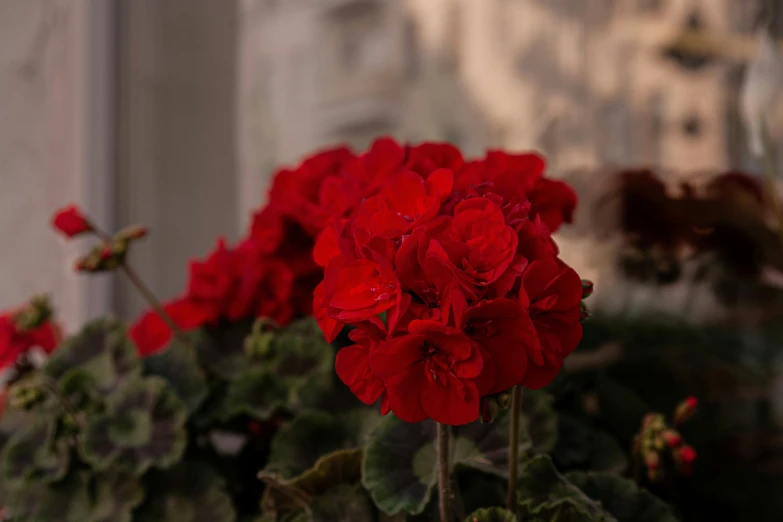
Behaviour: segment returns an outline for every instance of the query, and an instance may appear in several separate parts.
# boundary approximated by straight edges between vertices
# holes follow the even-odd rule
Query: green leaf
[[[334,350],[324,339],[314,320],[305,319],[293,323],[285,328],[274,332],[262,354],[249,355],[239,351],[235,337],[236,333],[232,328],[225,331],[224,335],[231,333],[231,363],[229,369],[226,356],[221,359],[226,365],[218,369],[220,376],[229,380],[223,403],[219,410],[219,419],[225,422],[236,416],[248,415],[259,420],[265,420],[278,409],[287,408],[296,411],[309,407],[320,405],[332,386]]]
[[[403,511],[412,514],[421,513],[426,506],[437,480],[435,449],[434,445],[436,430],[435,422],[429,421],[413,424],[406,423],[389,414],[378,425],[371,435],[365,451],[365,456],[362,468],[362,483],[370,493],[377,507],[386,514],[395,514]]]
[[[132,510],[140,504],[144,498],[144,491],[138,479],[132,476],[115,472],[95,474],[92,479],[93,485],[92,489],[94,493],[92,511],[90,517],[84,522],[129,522],[133,521]]]
[[[170,344],[168,348],[144,359],[145,374],[161,376],[169,382],[173,390],[185,405],[189,414],[194,412],[204,401],[208,393],[208,388],[204,374],[199,364],[197,354],[192,347],[197,346],[200,341],[197,335],[191,335],[192,345],[186,345],[176,340]]]
[[[92,506],[88,489],[89,477],[88,473],[82,472],[68,475],[63,481],[52,484],[35,483],[20,489],[8,498],[8,502],[5,506],[7,516],[15,522],[49,522],[53,521],[72,522],[91,522]]]
[[[518,500],[518,513],[523,521],[531,519],[564,522],[597,522],[601,521],[610,522],[615,522],[614,518],[603,510],[600,505],[591,499],[559,473],[548,456],[540,455],[529,460],[522,470],[519,478],[517,490]]]
[[[311,499],[325,494],[333,488],[340,485],[351,486],[358,485],[361,479],[361,467],[363,452],[360,448],[336,451],[320,458],[313,467],[302,474],[290,480],[280,480],[273,476],[266,473],[261,475],[267,486],[262,501],[262,508],[264,512],[286,513],[300,508]]]
[[[289,390],[281,378],[268,369],[254,369],[241,375],[228,383],[223,402],[218,414],[220,419],[224,422],[241,415],[246,415],[258,420],[267,420],[277,411],[288,403]]]
[[[80,333],[64,342],[48,361],[44,369],[46,375],[61,382],[66,391],[73,389],[80,391],[89,386],[91,392],[95,392],[99,395],[109,392],[126,380],[138,376],[140,372],[140,365],[134,346],[128,338],[123,324],[114,319],[100,319],[87,324]]]
[[[291,522],[367,522],[373,520],[373,514],[371,506],[365,494],[360,487],[354,486],[338,485],[330,490],[328,494],[315,498],[309,506],[310,513],[303,512],[294,518]]]
[[[153,471],[143,478],[148,492],[156,492],[148,495],[144,502],[134,513],[134,522],[235,522],[236,514],[230,497],[226,491],[224,482],[214,470],[205,464],[185,460],[167,471]]]
[[[106,413],[90,417],[81,439],[81,454],[85,461],[98,470],[106,470],[116,466],[137,476],[143,474],[152,466],[166,468],[179,461],[184,451],[187,439],[185,424],[187,417],[183,403],[167,385],[166,381],[159,377],[148,377],[128,382],[106,399]]]
[[[482,509],[474,512],[465,519],[465,522],[517,522],[517,517],[511,512],[505,509],[495,507],[493,508]]]
[[[600,502],[602,508],[616,518],[620,522],[678,522],[678,518],[667,504],[646,490],[638,488],[634,482],[628,479],[606,473],[596,473],[573,472],[566,474],[566,478],[591,498]]]
[[[38,482],[49,483],[62,479],[67,473],[70,461],[70,450],[68,440],[57,437],[57,424],[56,420],[36,419],[30,425],[15,432],[9,439],[2,452],[2,468],[3,480],[7,487],[14,488]]]
[[[554,399],[550,394],[542,390],[523,390],[521,425],[530,440],[533,450],[538,453],[548,453],[556,446],[558,435],[558,416],[553,407]]]
[[[306,411],[297,416],[293,421],[280,429],[272,440],[269,459],[265,472],[278,474],[285,478],[290,478],[304,472],[313,466],[318,458],[336,450],[354,448],[362,445],[369,433],[380,420],[380,415],[372,408],[359,408],[341,415],[331,415],[318,411]]]
[[[628,457],[615,439],[609,434],[594,428],[584,421],[568,414],[560,414],[559,419],[559,435],[558,442],[552,454],[554,459],[561,468],[611,472],[621,474],[628,468]]]

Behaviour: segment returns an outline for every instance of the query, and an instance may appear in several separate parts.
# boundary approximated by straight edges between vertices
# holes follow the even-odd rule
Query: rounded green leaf
[[[320,457],[334,451],[358,447],[363,444],[369,431],[380,421],[380,415],[371,408],[358,408],[341,415],[332,415],[318,411],[306,411],[300,414],[291,422],[279,430],[273,438],[266,472],[278,474],[285,478],[290,478],[311,468]]]
[[[436,426],[434,422],[429,421],[413,424],[406,423],[389,414],[378,425],[369,438],[362,469],[362,483],[370,493],[377,507],[386,514],[395,514],[403,511],[410,514],[417,514],[423,511],[426,506],[437,479],[435,449],[434,445]]]
[[[51,484],[31,484],[21,489],[9,497],[8,502],[5,506],[5,515],[15,522],[49,522],[53,521],[72,522],[91,522],[92,506],[89,490],[89,474],[84,472],[70,474],[61,481]]]
[[[288,403],[289,389],[281,378],[268,369],[253,369],[228,382],[222,406],[219,410],[219,417],[224,422],[241,415],[246,415],[258,420],[267,420],[276,412]]]
[[[70,450],[69,441],[57,436],[57,421],[47,419],[35,419],[31,424],[15,432],[8,440],[4,447],[1,455],[3,481],[7,487],[13,488],[22,486],[26,487],[32,483],[50,483],[59,480],[65,476],[68,470],[70,461]]]
[[[566,473],[566,478],[592,499],[600,502],[602,508],[616,518],[620,522],[678,522],[678,518],[667,504],[646,490],[638,488],[634,482],[628,479],[607,473],[581,472]]]
[[[80,441],[81,456],[97,470],[106,470],[116,466],[135,475],[141,475],[152,466],[166,468],[179,461],[184,451],[187,439],[185,424],[187,416],[183,403],[168,386],[167,382],[159,377],[149,377],[127,382],[106,400],[106,413],[90,417]]]
[[[336,451],[320,458],[311,469],[290,480],[280,480],[276,476],[265,473],[260,474],[260,478],[265,482],[266,486],[261,508],[266,512],[286,513],[302,507],[303,501],[326,494],[336,486],[342,485],[349,486],[358,485],[361,479],[361,467],[363,451],[359,448]]]
[[[597,522],[601,521],[614,522],[615,519],[601,508],[600,504],[591,499],[559,473],[548,456],[538,455],[528,461],[522,470],[518,481],[517,494],[518,512],[524,520],[532,519],[583,522]]]
[[[482,509],[474,512],[465,519],[465,522],[517,522],[516,516],[511,512],[505,509],[495,507],[493,508]]]
[[[140,374],[140,365],[134,346],[128,338],[123,323],[113,319],[99,319],[86,325],[80,333],[65,341],[53,354],[44,367],[45,374],[56,380],[71,383],[77,382],[81,385],[87,383],[100,394],[108,392],[117,387],[122,381]]]

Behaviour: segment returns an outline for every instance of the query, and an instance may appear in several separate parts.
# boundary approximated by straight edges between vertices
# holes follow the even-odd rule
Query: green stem
[[[511,411],[510,412],[511,417],[509,435],[509,468],[507,499],[507,508],[511,511],[515,511],[516,505],[516,495],[518,471],[519,453],[520,419],[521,414],[522,392],[522,387],[519,384],[512,389]]]
[[[438,481],[439,503],[440,522],[453,522],[452,518],[451,503],[451,487],[450,468],[449,463],[450,459],[449,446],[449,426],[437,422],[437,443],[438,465]]]
[[[131,265],[125,259],[121,266],[122,269],[130,281],[144,298],[150,306],[169,328],[180,343],[187,347],[193,348],[189,338],[173,319],[165,310],[160,302]],[[99,228],[94,223],[90,223],[93,232],[104,244],[109,245],[112,240],[111,235]]]

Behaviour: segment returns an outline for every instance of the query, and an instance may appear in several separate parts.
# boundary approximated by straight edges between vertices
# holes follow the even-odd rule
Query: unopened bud
[[[583,279],[581,282],[582,284],[582,299],[586,299],[592,295],[594,290],[594,284],[592,281]]]
[[[147,236],[149,232],[149,230],[146,226],[135,225],[124,228],[115,234],[114,239],[119,240],[131,241],[141,239]]]
[[[682,442],[682,438],[680,434],[676,431],[671,429],[666,429],[661,432],[661,437],[665,442],[668,447],[673,448],[679,446]]]
[[[674,424],[678,425],[682,423],[692,416],[695,412],[699,401],[694,396],[689,396],[681,403],[676,408],[674,414]]]
[[[21,332],[31,330],[39,327],[45,322],[51,318],[52,314],[52,309],[47,295],[40,295],[32,298],[28,306],[16,314],[14,320],[16,328]]]
[[[44,396],[43,392],[37,388],[32,386],[19,384],[13,387],[10,392],[9,397],[9,403],[13,408],[20,409],[29,409],[42,399]]]

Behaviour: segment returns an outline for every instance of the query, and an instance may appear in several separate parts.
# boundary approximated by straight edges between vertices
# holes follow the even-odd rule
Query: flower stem
[[[439,504],[440,522],[453,522],[452,518],[451,503],[451,487],[449,463],[450,459],[449,446],[449,426],[439,423],[437,425],[437,441],[438,469],[439,473],[438,478]]]
[[[144,298],[149,305],[166,324],[178,341],[187,347],[192,347],[190,340],[184,332],[164,309],[160,302],[131,265],[125,259],[120,266],[130,281]],[[92,223],[90,223],[94,234],[105,244],[111,244],[112,238],[110,235]]]
[[[512,389],[512,397],[510,409],[511,417],[509,435],[509,470],[507,500],[507,508],[511,511],[515,511],[519,455],[519,445],[520,423],[522,396],[522,387],[518,385]]]

